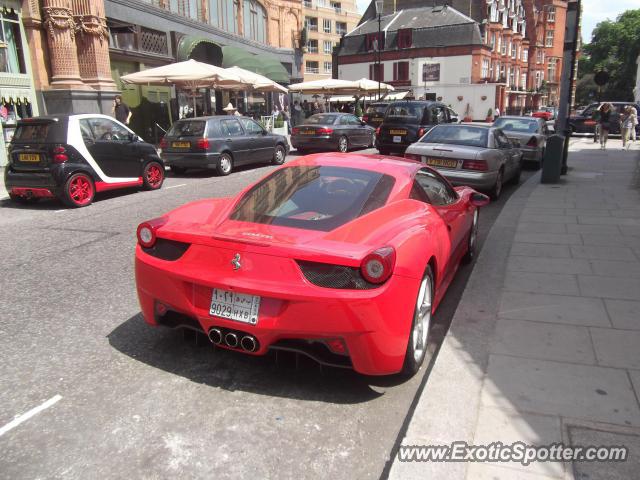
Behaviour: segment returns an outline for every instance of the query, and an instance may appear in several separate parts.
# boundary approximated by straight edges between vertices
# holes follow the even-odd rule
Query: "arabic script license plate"
[[[26,154],[22,153],[24,154],[19,154],[19,160],[22,162],[40,162],[40,155],[38,154]]]
[[[426,160],[426,164],[430,166],[439,167],[452,168],[456,168],[458,163],[457,160],[453,160],[437,158],[427,158]]]
[[[190,148],[191,145],[190,142],[172,142],[172,147],[175,148]]]
[[[393,138],[393,142],[396,143],[401,143],[402,141],[402,137],[398,136],[394,136]]]
[[[254,325],[258,323],[258,314],[261,297],[218,289],[213,289],[210,310],[210,315],[233,320]]]
[[[406,135],[407,133],[407,131],[405,130],[399,130],[391,129],[390,132],[391,135]]]

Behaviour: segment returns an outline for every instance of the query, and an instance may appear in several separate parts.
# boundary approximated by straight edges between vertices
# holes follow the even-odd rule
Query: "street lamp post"
[[[378,90],[378,102],[381,97],[381,71],[380,73],[381,65],[381,43],[382,45],[381,36],[381,16],[383,8],[384,2],[383,0],[376,0],[375,3],[376,12],[378,17],[378,25],[377,48],[377,68]]]

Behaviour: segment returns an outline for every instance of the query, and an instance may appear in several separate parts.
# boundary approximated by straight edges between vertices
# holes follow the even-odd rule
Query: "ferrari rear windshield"
[[[292,227],[312,230],[331,231],[365,214],[385,205],[395,180],[392,176],[366,170],[344,167],[322,166],[294,166],[278,170],[251,188],[240,200],[229,217],[233,220]]]

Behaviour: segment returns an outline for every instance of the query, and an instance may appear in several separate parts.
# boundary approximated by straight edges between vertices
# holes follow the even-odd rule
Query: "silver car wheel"
[[[346,137],[343,136],[339,138],[338,148],[341,153],[344,153],[348,151],[348,141]]]
[[[284,162],[285,158],[285,153],[284,149],[280,146],[276,146],[275,152],[275,156],[274,160],[276,164],[281,164]]]
[[[230,172],[232,167],[232,165],[231,160],[229,156],[225,154],[223,154],[220,158],[219,160],[220,166],[221,171],[226,174]]]
[[[432,288],[430,276],[426,276],[422,281],[417,299],[416,309],[417,313],[417,317],[412,332],[412,338],[414,358],[416,363],[420,363],[426,352],[428,334],[430,326],[432,311]]]
[[[471,230],[471,233],[469,241],[469,249],[471,250],[475,248],[477,239],[478,229],[478,219],[479,215],[478,210],[477,208],[474,213],[473,222]]]

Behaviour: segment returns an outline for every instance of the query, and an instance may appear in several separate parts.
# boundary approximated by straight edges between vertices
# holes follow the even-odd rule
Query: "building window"
[[[323,29],[324,33],[332,33],[332,20],[328,19],[323,19]]]
[[[319,72],[319,65],[318,61],[306,61],[305,70],[306,73],[314,74],[318,74]]]
[[[555,6],[552,6],[548,8],[547,17],[547,22],[553,23],[554,22],[555,22],[556,9]]]
[[[190,18],[196,20],[201,20],[202,16],[201,7],[201,2],[198,0],[169,0],[169,10],[185,17]]]
[[[24,61],[24,55],[17,14],[11,13],[3,14],[0,10],[0,72],[7,73],[26,73],[26,69]]]
[[[402,29],[398,31],[398,41],[397,39],[398,48],[403,49],[407,48],[411,48],[412,44],[412,29]]]
[[[308,53],[318,53],[318,40],[316,39],[309,39],[307,42],[307,49]]]
[[[482,62],[482,66],[481,77],[486,80],[489,76],[490,67],[490,63],[489,59],[483,59]]]
[[[316,17],[305,17],[304,25],[307,30],[310,31],[318,31],[318,18]]]
[[[556,76],[557,72],[557,64],[558,60],[555,58],[550,58],[548,64],[548,68],[547,75],[548,81],[553,82],[557,82]]]
[[[330,4],[333,9],[338,13],[340,13],[342,10],[341,6],[341,2],[336,2],[332,1]]]
[[[548,47],[553,47],[554,43],[554,30],[547,30],[546,33],[546,39],[545,46]]]
[[[324,73],[332,73],[332,62],[326,61],[324,63]]]
[[[525,48],[522,52],[522,58],[525,63],[529,62],[528,61],[529,54],[529,50]]]
[[[405,81],[409,80],[409,62],[395,62],[393,65],[393,81]]]
[[[495,32],[492,32],[490,38],[490,46],[492,51],[495,51],[496,43],[496,36]]]
[[[324,54],[332,54],[333,46],[331,41],[324,41],[323,44],[323,50]]]
[[[507,51],[507,42],[501,35],[501,53],[502,55],[506,55]]]
[[[369,79],[376,81],[384,81],[384,64],[370,64],[369,67]]]
[[[516,44],[513,44],[511,50],[511,56],[514,61],[517,57],[517,48],[518,48]]]
[[[341,35],[345,35],[347,32],[347,26],[346,22],[336,22],[336,34]]]
[[[303,3],[304,7],[307,8],[311,8],[313,7],[312,2],[311,0],[304,0]]]
[[[252,40],[262,43],[266,43],[267,13],[265,8],[254,0],[244,0],[244,36]]]
[[[380,42],[380,48],[384,50],[384,32],[380,32],[380,37],[378,36],[378,32],[374,32],[376,33],[371,33],[366,35],[366,45],[367,51],[377,51]]]
[[[524,89],[528,88],[527,87],[527,77],[526,73],[523,73],[522,75],[521,73],[520,86]]]
[[[541,64],[544,63],[544,54],[543,50],[539,49],[536,52],[536,62],[537,64]]]
[[[232,33],[238,33],[238,26],[237,22],[239,5],[237,0],[209,0],[209,23],[219,28]]]

